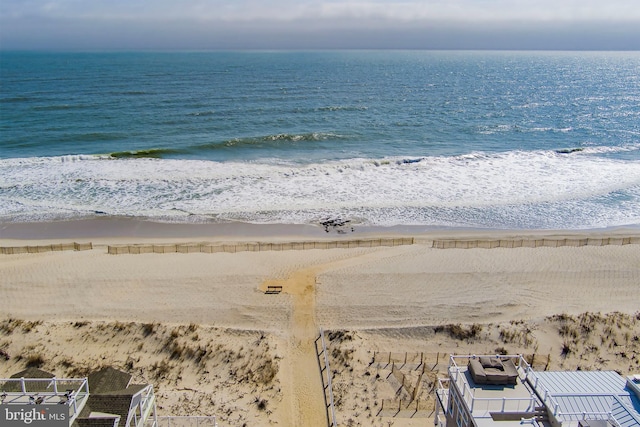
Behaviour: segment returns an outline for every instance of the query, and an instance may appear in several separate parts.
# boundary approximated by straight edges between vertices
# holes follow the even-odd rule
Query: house
[[[16,374],[7,379],[0,379],[0,405],[66,405],[69,411],[68,415],[69,425],[76,427],[137,427],[141,426],[156,427],[157,421],[155,397],[152,384],[131,384],[131,374],[108,367],[93,373],[85,378],[56,378],[54,374],[34,368],[29,368]]]
[[[529,425],[537,427],[640,427],[640,376],[624,377],[613,371],[579,371],[541,372],[533,370],[521,355],[450,356],[447,379],[440,379],[436,394],[435,425],[439,427],[483,427],[487,426],[510,427]]]

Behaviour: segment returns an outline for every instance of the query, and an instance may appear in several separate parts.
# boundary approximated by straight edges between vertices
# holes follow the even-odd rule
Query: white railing
[[[153,412],[155,415],[155,397],[152,384],[147,386],[134,395],[132,397],[127,420],[125,425],[128,427],[132,426],[131,422],[133,421],[133,426],[136,426],[148,424],[149,417]]]
[[[549,409],[550,413],[554,418],[558,419],[562,418],[568,420],[605,420],[609,418],[613,419],[610,412],[598,412],[562,413],[560,410],[560,405],[548,389],[539,383],[540,377],[530,368],[528,367],[525,378],[533,388],[541,399],[543,404]],[[588,394],[580,394],[581,397],[587,397],[591,396],[595,397],[610,396],[612,395],[609,393],[592,393]],[[596,416],[600,416],[600,418],[577,418],[584,415],[583,414]],[[556,394],[556,396],[562,396],[562,394]]]
[[[582,421],[604,421],[608,422],[610,426],[617,427],[622,427],[618,422],[613,416],[611,412],[568,412],[564,413],[560,412],[554,418],[561,421],[563,425],[577,425],[577,422]],[[576,424],[569,423],[573,421]]]
[[[556,420],[561,421],[578,421],[595,420],[608,421],[613,427],[619,427],[620,425],[610,412],[562,412],[560,409],[560,404],[547,388],[539,384],[540,377],[530,367],[526,374],[526,379],[538,394],[541,398],[543,403],[550,411],[551,416]],[[612,396],[612,393],[591,393],[587,394],[580,394],[580,397],[595,397]],[[555,394],[556,397],[564,396],[564,394]],[[634,416],[634,419],[640,423],[640,419]]]
[[[217,427],[218,425],[215,416],[157,416],[157,426],[160,427]]]
[[[465,374],[461,367],[457,364],[456,359],[461,359],[468,360],[472,358],[482,357],[483,356],[470,355],[462,356],[450,355],[449,374],[450,379],[455,385],[470,413],[479,418],[485,417],[489,417],[491,412],[497,412],[501,413],[512,412],[534,412],[537,400],[533,392],[529,397],[517,398],[482,398],[476,397],[469,385]],[[522,355],[492,355],[487,357],[499,358],[504,360],[511,359],[517,359],[517,369],[520,380],[525,379],[530,368],[529,364],[525,361]]]
[[[497,412],[501,413],[508,412],[533,412],[535,409],[536,399],[534,396],[529,398],[474,398],[471,405],[470,409],[474,416],[490,416],[491,412]]]
[[[450,380],[447,378],[438,378],[438,386],[436,389],[436,395],[437,401],[435,404],[435,412],[434,423],[436,427],[446,427],[446,414],[448,406],[449,390],[449,384]],[[440,409],[443,409],[441,414]]]
[[[0,379],[2,400],[2,404],[66,404],[69,408],[70,424],[74,421],[81,411],[87,400],[89,393],[88,383],[86,378],[24,378],[18,378]]]

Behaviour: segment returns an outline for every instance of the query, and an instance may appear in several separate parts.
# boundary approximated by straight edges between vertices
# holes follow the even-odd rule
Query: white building
[[[582,371],[540,372],[534,371],[521,355],[511,356],[472,356],[451,356],[448,371],[448,379],[442,379],[436,392],[435,424],[439,427],[483,427],[488,426],[511,427],[526,425],[553,427],[640,427],[640,376],[624,378],[614,371]]]

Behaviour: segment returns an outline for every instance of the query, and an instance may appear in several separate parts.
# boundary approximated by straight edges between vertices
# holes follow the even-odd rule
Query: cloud
[[[232,48],[390,48],[558,48],[640,49],[640,11],[635,0],[480,0],[342,0],[319,1],[311,0],[1,0],[0,5],[0,48],[128,48],[209,49]]]

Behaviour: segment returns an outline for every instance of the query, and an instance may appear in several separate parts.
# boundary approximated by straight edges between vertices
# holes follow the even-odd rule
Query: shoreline
[[[218,223],[174,223],[132,218],[115,218],[114,217],[41,222],[0,222],[0,241],[3,245],[58,241],[68,241],[90,239],[97,244],[112,243],[116,244],[131,243],[171,243],[188,240],[224,242],[253,241],[285,241],[293,239],[321,241],[325,240],[370,238],[377,237],[414,237],[420,240],[445,239],[457,240],[470,239],[559,238],[571,238],[640,237],[640,225],[631,225],[592,229],[549,230],[545,229],[509,229],[449,228],[418,225],[377,226],[349,225],[339,227],[308,224],[257,224],[240,222]]]

